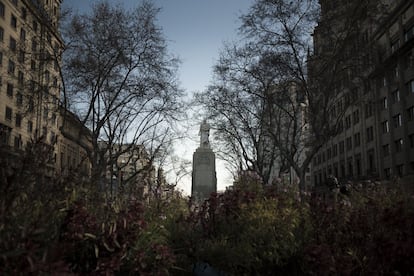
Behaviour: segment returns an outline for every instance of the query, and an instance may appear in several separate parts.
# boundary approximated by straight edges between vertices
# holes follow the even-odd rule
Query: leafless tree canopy
[[[66,102],[69,108],[75,112],[91,131],[93,150],[88,152],[95,177],[99,177],[108,165],[114,163],[120,155],[132,149],[128,147],[112,147],[117,145],[143,146],[151,157],[155,157],[162,145],[166,145],[170,138],[169,126],[177,117],[181,108],[180,98],[181,94],[177,84],[176,73],[178,60],[170,55],[161,29],[156,24],[156,19],[159,9],[148,1],[143,1],[134,11],[127,11],[119,6],[112,6],[106,2],[101,2],[93,6],[92,13],[75,15],[63,31],[66,44],[64,59],[64,74],[66,82]]]
[[[340,4],[339,13],[331,13],[325,10],[321,11],[318,0],[295,1],[281,0],[255,0],[247,14],[241,16],[242,23],[240,29],[242,46],[225,46],[215,67],[212,83],[206,91],[198,96],[198,100],[206,109],[217,128],[217,136],[222,144],[225,155],[234,165],[237,170],[252,170],[262,177],[263,183],[268,183],[276,174],[269,172],[276,162],[280,171],[292,166],[301,180],[300,186],[303,190],[305,173],[314,155],[325,142],[338,133],[345,110],[357,101],[356,91],[345,91],[343,87],[361,86],[365,75],[360,69],[367,66],[371,61],[368,55],[371,49],[367,47],[361,47],[357,55],[353,49],[362,43],[365,36],[365,30],[360,27],[362,21],[375,20],[376,14],[368,14],[377,4],[370,1],[348,1]],[[313,36],[315,27],[323,31],[324,41],[331,41],[326,44],[320,43],[320,38]]]

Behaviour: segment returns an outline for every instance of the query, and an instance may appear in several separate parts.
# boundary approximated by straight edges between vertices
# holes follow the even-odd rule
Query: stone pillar
[[[215,166],[215,155],[213,151],[209,148],[198,148],[193,155],[193,161],[192,184],[192,197],[199,199],[205,199],[209,197],[211,193],[217,191],[217,184]]]
[[[199,148],[194,152],[193,157],[192,185],[192,197],[198,200],[202,200],[208,198],[212,192],[217,192],[217,183],[215,165],[215,155],[210,147],[209,138],[209,131],[210,127],[206,121],[204,120],[200,127],[200,131],[199,135],[201,136]]]

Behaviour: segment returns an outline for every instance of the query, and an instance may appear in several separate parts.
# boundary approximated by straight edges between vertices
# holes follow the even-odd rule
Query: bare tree
[[[137,146],[143,146],[150,164],[163,146],[173,135],[169,126],[175,121],[181,109],[180,97],[182,93],[177,85],[176,74],[178,60],[169,55],[161,29],[156,24],[156,17],[159,9],[148,1],[143,1],[136,9],[130,12],[119,6],[114,7],[106,2],[97,3],[90,14],[75,15],[64,30],[66,45],[64,56],[64,77],[66,81],[66,93],[68,105],[91,131],[90,140],[92,148],[84,147],[92,165],[92,179],[95,184],[103,184],[105,172],[110,171],[110,177],[117,174],[119,167],[118,160],[121,155],[133,154]]]
[[[272,173],[270,169],[276,160],[282,161],[278,150],[274,145],[268,142],[271,138],[265,123],[267,116],[265,110],[269,108],[266,103],[266,96],[271,97],[275,81],[281,77],[278,71],[272,71],[264,69],[273,61],[265,60],[253,50],[251,44],[240,47],[233,45],[226,45],[214,70],[215,76],[214,83],[208,87],[207,91],[198,95],[198,101],[204,105],[210,113],[216,132],[215,139],[222,157],[232,165],[235,171],[254,171],[267,183]]]
[[[324,144],[341,130],[343,117],[348,108],[358,103],[358,90],[363,86],[367,76],[364,70],[372,65],[372,45],[366,45],[366,33],[371,21],[377,20],[383,6],[368,0],[360,1],[349,1],[340,4],[334,9],[320,10],[319,1],[313,0],[300,1],[274,0],[256,0],[247,14],[241,17],[242,23],[240,30],[244,40],[244,46],[223,51],[214,72],[215,76],[213,83],[205,93],[202,102],[218,126],[217,133],[240,164],[244,162],[252,164],[244,167],[255,170],[268,184],[270,173],[267,177],[259,164],[265,162],[271,169],[272,163],[280,163],[282,168],[292,167],[300,179],[299,188],[305,190],[305,173],[309,166],[313,157]],[[319,29],[316,36],[311,37],[315,28]],[[266,158],[260,156],[260,152],[267,152]]]

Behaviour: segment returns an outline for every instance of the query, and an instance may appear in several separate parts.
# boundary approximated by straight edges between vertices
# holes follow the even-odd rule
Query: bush
[[[251,274],[272,275],[277,271],[282,271],[286,273],[296,272],[299,263],[303,239],[307,235],[306,222],[307,213],[303,204],[289,195],[278,195],[270,190],[263,192],[257,192],[234,190],[220,195],[214,194],[199,207],[192,205],[189,216],[177,222],[179,230],[175,229],[175,246],[188,249],[187,254],[187,264],[203,261],[208,263],[217,269],[233,275]]]
[[[368,187],[362,187],[355,189],[350,196],[341,198],[336,205],[326,205],[321,201],[314,201],[312,208],[313,237],[305,248],[306,264],[309,273],[315,275],[341,274],[348,275],[382,275],[386,274],[405,275],[410,275],[414,273],[412,265],[414,261],[414,198],[401,192],[397,187],[389,188],[380,185]]]
[[[387,187],[381,184],[355,185],[344,195],[339,195],[337,201],[325,201],[318,197],[301,196],[294,190],[285,189],[281,191],[270,188],[261,188],[255,179],[245,178],[237,189],[220,194],[212,194],[209,199],[198,205],[177,195],[166,199],[152,199],[148,201],[131,201],[121,197],[117,200],[108,201],[86,183],[71,179],[47,178],[40,172],[48,170],[46,166],[35,158],[37,151],[30,151],[17,165],[10,166],[5,159],[0,158],[0,178],[2,182],[0,198],[0,275],[36,274],[131,274],[146,275],[191,274],[192,269],[198,269],[207,263],[216,270],[232,275],[336,275],[382,275],[387,274],[414,275],[414,197],[395,187]]]

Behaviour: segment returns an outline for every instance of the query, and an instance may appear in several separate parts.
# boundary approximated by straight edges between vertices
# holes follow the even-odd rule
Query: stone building
[[[91,132],[79,119],[75,114],[63,108],[60,108],[59,119],[60,134],[56,142],[56,146],[58,154],[56,162],[57,173],[66,176],[76,172],[79,176],[88,177],[91,175],[91,164],[87,153],[92,151]]]
[[[379,179],[387,179],[396,177],[408,180],[414,176],[414,3],[410,1],[396,0],[398,1],[384,0],[380,1],[371,1],[371,8],[375,8],[382,12],[365,11],[374,15],[371,19],[367,17],[359,22],[359,32],[351,43],[343,48],[344,55],[349,54],[350,59],[363,61],[351,70],[337,82],[332,98],[337,103],[331,108],[332,113],[344,112],[338,133],[323,146],[314,158],[312,165],[312,180],[317,186],[325,183],[329,175],[334,175],[341,180],[352,180],[372,178]],[[321,1],[321,16],[320,21],[314,32],[314,47],[313,60],[329,51],[330,43],[324,32],[324,25],[340,26],[341,22],[334,19],[337,13],[350,13],[348,9],[353,1]],[[336,31],[334,26],[331,30]]]
[[[265,118],[269,128],[271,128],[270,132],[277,133],[277,143],[291,151],[294,144],[294,154],[292,150],[292,157],[297,164],[301,164],[306,157],[308,149],[306,143],[309,133],[308,131],[309,125],[307,121],[307,101],[300,90],[300,85],[293,81],[282,83],[275,87],[274,98],[275,103],[265,112],[270,115]],[[260,149],[259,154],[264,161],[264,173],[268,175],[265,185],[278,184],[287,184],[292,185],[300,182],[300,178],[288,161],[284,159],[279,149],[272,146],[273,140],[276,139],[271,133],[265,133],[260,141]],[[310,188],[312,184],[311,182],[310,167],[305,173],[305,187]],[[284,102],[283,110],[278,106]]]
[[[46,146],[52,147],[56,144],[59,131],[59,103],[60,77],[59,73],[60,55],[63,47],[63,43],[58,30],[59,12],[61,0],[0,0],[0,141],[2,149],[9,149],[15,152],[23,149],[29,143],[40,140]],[[51,148],[52,152],[50,161],[52,169],[58,153],[56,148]]]

